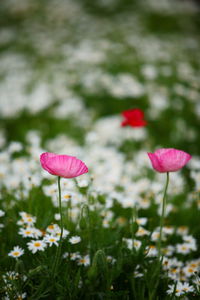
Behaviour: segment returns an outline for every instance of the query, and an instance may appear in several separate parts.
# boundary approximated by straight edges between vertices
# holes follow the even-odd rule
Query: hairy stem
[[[165,215],[166,201],[167,192],[169,181],[169,172],[167,172],[167,176],[165,188],[163,197],[162,206],[162,212],[160,220],[160,232],[158,244],[158,259],[160,263],[161,253],[161,248],[162,240],[163,228]]]
[[[57,270],[58,265],[60,258],[61,249],[62,245],[63,229],[63,220],[62,211],[61,196],[61,192],[60,181],[61,177],[59,175],[58,177],[58,186],[59,198],[58,196],[59,201],[59,205],[60,221],[60,226],[61,230],[59,242],[59,246],[57,248],[56,252],[55,259],[53,267],[53,277],[55,277]]]

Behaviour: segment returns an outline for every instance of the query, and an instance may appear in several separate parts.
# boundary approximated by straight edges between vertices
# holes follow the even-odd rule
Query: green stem
[[[92,239],[91,224],[91,215],[90,208],[89,195],[88,198],[88,203],[87,207],[88,219],[88,234],[89,244],[88,242],[89,246],[89,251],[90,261],[90,265],[92,264],[93,254],[93,248]]]
[[[136,206],[134,207],[132,207],[131,214],[131,231],[132,247],[132,251],[133,253],[134,243],[134,221],[136,224],[137,213]]]
[[[158,259],[160,263],[161,251],[162,238],[163,230],[164,220],[165,216],[166,200],[167,192],[169,181],[169,172],[167,172],[167,176],[165,188],[163,197],[162,206],[162,212],[160,222],[160,232],[158,244]]]
[[[62,245],[63,229],[63,219],[62,212],[61,195],[61,191],[60,182],[61,178],[62,177],[58,176],[58,186],[59,198],[58,196],[59,202],[59,206],[60,220],[60,224],[61,232],[59,242],[59,246],[57,247],[55,259],[53,269],[53,276],[54,278],[57,270],[57,269],[60,257],[60,254]]]
[[[154,300],[155,298],[155,294],[158,287],[160,276],[162,260],[161,257],[161,251],[162,237],[164,221],[165,216],[166,200],[167,192],[169,181],[169,172],[167,172],[167,176],[166,183],[164,191],[163,199],[162,204],[162,211],[160,221],[160,233],[158,243],[158,263],[155,267],[155,271],[153,272],[152,276],[154,287],[155,288],[150,287],[149,300]]]

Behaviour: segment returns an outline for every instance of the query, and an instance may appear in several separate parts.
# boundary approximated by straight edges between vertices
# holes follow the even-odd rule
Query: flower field
[[[8,0],[0,2],[0,242],[0,299],[98,300],[153,300],[200,299],[200,141],[199,137],[200,121],[200,8],[196,1],[162,0],[65,0]]]

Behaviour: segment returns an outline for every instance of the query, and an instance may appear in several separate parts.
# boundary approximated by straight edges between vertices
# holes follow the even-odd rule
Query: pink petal
[[[160,164],[159,160],[155,154],[153,153],[147,153],[151,161],[152,165],[155,170],[159,172],[163,172],[162,166]]]
[[[173,172],[177,171],[186,165],[189,160],[191,159],[191,155],[181,150],[179,150],[171,148],[163,148],[155,151],[155,153],[148,153],[150,159],[152,163],[153,168],[157,171],[160,172]]]
[[[173,172],[177,171],[186,165],[189,160],[191,159],[191,155],[181,150],[173,149],[166,149],[165,154],[163,151],[163,153],[160,157],[160,163],[162,166],[163,170],[165,170],[165,172]]]
[[[84,163],[80,160],[75,157],[66,155],[59,155],[52,153],[43,153],[40,158],[41,163],[42,167],[50,173],[54,175],[66,178],[71,178],[79,176],[89,171],[88,170],[88,169]]]
[[[50,173],[51,173],[51,170],[49,168],[48,163],[47,163],[49,158],[57,156],[56,155],[56,154],[48,152],[44,152],[46,153],[42,153],[40,156],[40,161],[43,168]]]

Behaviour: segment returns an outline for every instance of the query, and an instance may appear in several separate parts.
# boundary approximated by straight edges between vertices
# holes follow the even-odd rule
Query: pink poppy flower
[[[156,153],[148,153],[148,155],[151,161],[153,168],[157,171],[161,173],[168,172],[173,172],[177,171],[186,165],[188,162],[192,157],[191,155],[181,150],[179,150],[171,148],[162,148],[164,149],[159,149],[154,152]]]
[[[138,109],[130,109],[122,112],[122,117],[123,115],[124,119],[121,123],[122,128],[123,127],[125,126],[138,127],[143,127],[147,125],[147,123],[145,119],[144,118],[144,112],[142,110]]]
[[[66,155],[60,155],[52,153],[46,152],[41,154],[40,159],[41,164],[43,168],[51,174],[54,175],[61,177],[68,178],[73,178],[81,175],[88,172],[88,169],[86,165],[80,160],[75,157]]]

